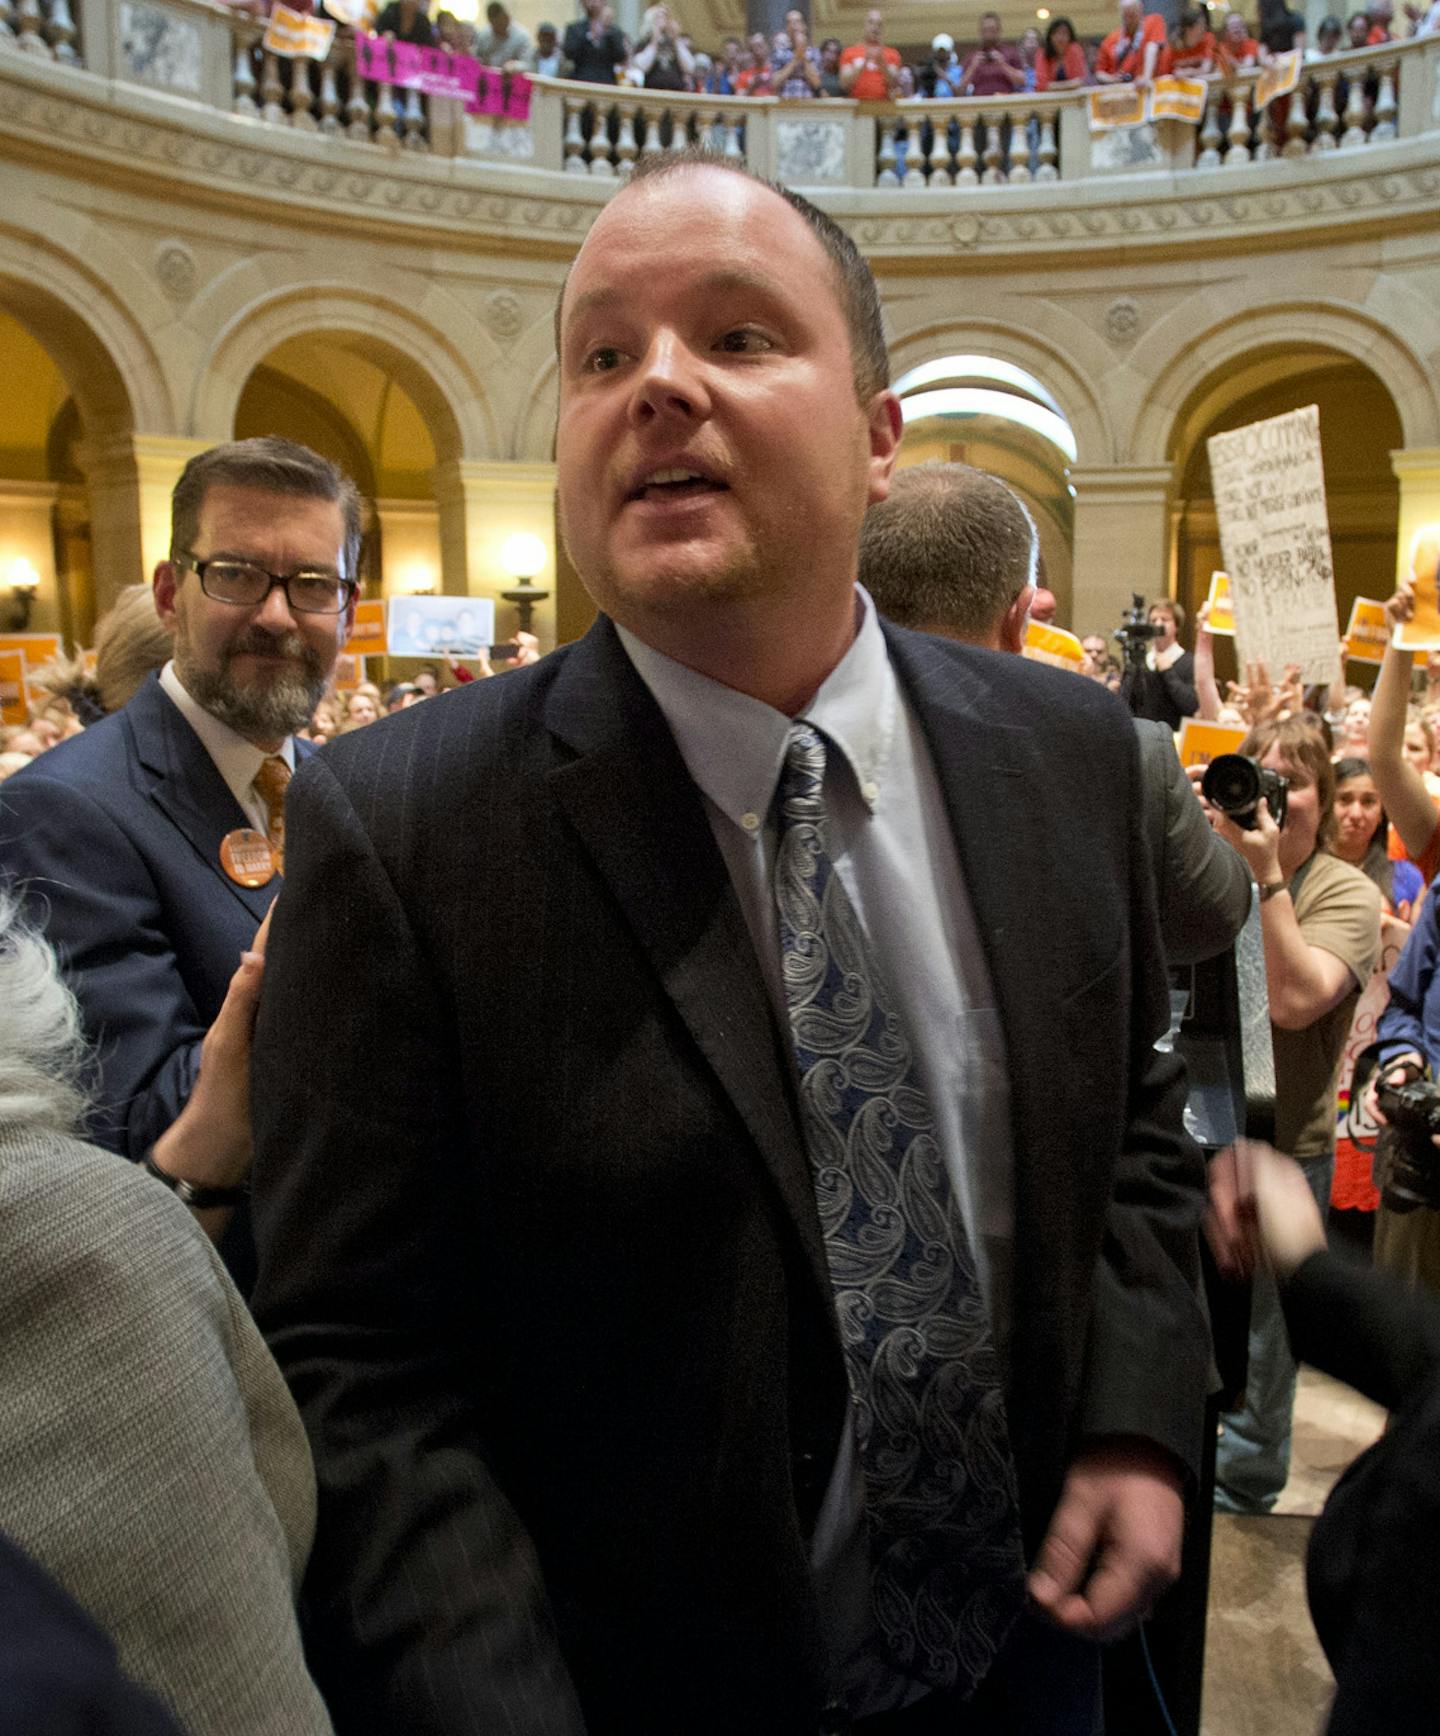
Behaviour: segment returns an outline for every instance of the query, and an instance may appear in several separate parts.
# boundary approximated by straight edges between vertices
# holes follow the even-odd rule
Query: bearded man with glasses
[[[151,1154],[192,1093],[237,1076],[219,1050],[247,1037],[256,989],[254,968],[236,978],[236,998],[221,1016],[231,981],[280,888],[284,862],[284,789],[298,761],[313,748],[294,733],[309,721],[352,626],[361,528],[359,499],[353,483],[324,458],[293,442],[271,437],[222,444],[189,461],[172,495],[171,555],[153,574],[156,611],[173,638],[174,656],[124,707],[7,781],[0,813],[0,866],[57,952],[79,1002],[86,1040],[98,1059],[92,1139],[146,1166],[196,1211],[246,1293],[254,1277],[246,1195],[250,1152],[249,1103],[235,1090],[224,1146],[191,1152],[166,1144],[164,1168]]]

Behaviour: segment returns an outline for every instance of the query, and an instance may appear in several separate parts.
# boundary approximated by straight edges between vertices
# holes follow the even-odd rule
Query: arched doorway
[[[901,375],[893,388],[900,397],[904,429],[900,458],[901,465],[933,461],[966,463],[1006,482],[1027,505],[1037,526],[1044,580],[1060,599],[1062,616],[1068,608],[1072,590],[1074,515],[1074,491],[1068,477],[1077,456],[1076,437],[1057,399],[1040,380],[1014,363],[979,354],[954,354],[920,364]]]
[[[1206,441],[1212,435],[1312,404],[1318,405],[1339,618],[1342,631],[1357,595],[1383,599],[1393,590],[1400,487],[1388,461],[1391,452],[1405,445],[1400,415],[1385,383],[1365,364],[1326,346],[1298,344],[1260,348],[1228,364],[1195,389],[1173,426],[1171,455],[1176,465],[1177,488],[1172,521],[1175,594],[1192,614],[1207,596],[1211,574],[1221,563]],[[1233,673],[1233,650],[1227,642],[1218,642],[1216,663],[1222,677]]]

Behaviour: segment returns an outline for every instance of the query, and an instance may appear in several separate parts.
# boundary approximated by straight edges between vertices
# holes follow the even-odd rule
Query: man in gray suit
[[[882,615],[900,625],[999,651],[1022,652],[1033,590],[1039,539],[1027,508],[1006,484],[968,465],[932,463],[901,469],[892,480],[888,498],[870,509],[861,533],[860,578]],[[1171,733],[1163,724],[1135,719],[1141,750],[1143,827],[1155,873],[1166,958],[1171,965],[1191,964],[1226,949],[1243,925],[1250,907],[1250,874],[1237,853],[1210,828],[1175,753]]]

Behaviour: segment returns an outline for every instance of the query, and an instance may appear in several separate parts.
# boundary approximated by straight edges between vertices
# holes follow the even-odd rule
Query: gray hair
[[[87,1054],[77,1004],[61,979],[56,959],[47,941],[27,924],[13,895],[0,892],[0,1127],[16,1131],[48,1131],[68,1135],[76,1131],[88,1106],[81,1082]]]
[[[898,470],[891,480],[889,498],[870,507],[861,529],[859,577],[880,613],[902,626],[943,632],[968,640],[986,641],[994,634],[1011,604],[1035,578],[1039,541],[1028,509],[1007,485],[965,464],[931,462]]]

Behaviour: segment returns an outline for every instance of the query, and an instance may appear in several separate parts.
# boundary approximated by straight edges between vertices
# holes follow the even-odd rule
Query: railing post
[[[1400,138],[1411,138],[1435,128],[1440,122],[1440,34],[1431,34],[1419,40],[1422,46],[1411,48],[1402,57],[1402,74],[1399,82],[1397,123]]]
[[[1060,150],[1059,174],[1062,181],[1080,180],[1089,177],[1091,170],[1090,138],[1087,106],[1082,94],[1081,100],[1071,100],[1061,109],[1059,118]]]

